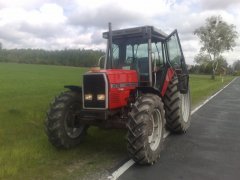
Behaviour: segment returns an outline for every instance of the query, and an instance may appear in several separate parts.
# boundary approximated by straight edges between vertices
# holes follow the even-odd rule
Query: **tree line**
[[[104,53],[103,51],[97,50],[76,49],[72,49],[56,50],[51,51],[40,49],[0,49],[0,62],[18,63],[37,64],[61,65],[68,66],[90,67],[99,65],[98,64],[98,60]]]
[[[226,59],[222,56],[221,56],[217,59],[218,61],[218,66],[215,72],[216,75],[223,74],[223,73],[229,75],[240,75],[240,60],[238,60],[234,61],[232,65],[230,65],[228,64]],[[202,59],[203,58],[209,58],[204,56],[198,55],[195,58],[195,63],[197,64],[189,66],[189,73],[196,74],[212,74],[212,66],[213,66],[211,61]],[[207,63],[202,63],[205,62]]]
[[[88,67],[98,66],[98,62],[99,58],[105,54],[103,51],[97,50],[73,49],[57,50],[51,51],[39,49],[0,49],[0,62],[18,63],[33,64],[59,65],[69,66]],[[212,74],[212,63],[209,59],[209,57],[202,54],[198,54],[195,58],[195,65],[189,66],[189,72],[195,74]],[[219,64],[215,74],[219,74],[223,68],[226,70],[226,74],[231,74],[240,75],[240,60],[235,61],[232,66],[228,64],[226,59],[222,55],[218,59]]]

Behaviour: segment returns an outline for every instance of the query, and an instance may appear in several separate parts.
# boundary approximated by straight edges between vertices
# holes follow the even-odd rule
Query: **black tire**
[[[129,114],[129,120],[127,126],[128,130],[127,137],[127,149],[130,156],[133,160],[139,164],[152,164],[157,161],[160,156],[160,152],[162,147],[164,130],[165,122],[165,113],[163,104],[161,99],[159,96],[151,94],[145,94],[137,99],[137,100],[133,106],[131,111]]]
[[[75,146],[79,144],[84,138],[86,134],[87,126],[81,124],[78,118],[77,117],[78,112],[81,111],[82,107],[82,97],[81,93],[79,93],[71,91],[67,91],[62,93],[52,102],[48,111],[45,123],[45,130],[49,140],[55,147],[60,148],[70,148]]]
[[[178,88],[178,78],[174,77],[169,84],[163,99],[166,115],[166,125],[168,129],[172,132],[177,133],[185,133],[188,128],[189,128],[190,124],[190,115],[191,111],[190,96],[190,91],[189,91],[185,94],[181,94]]]

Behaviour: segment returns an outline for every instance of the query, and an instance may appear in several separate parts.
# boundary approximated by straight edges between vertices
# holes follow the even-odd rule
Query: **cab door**
[[[165,43],[166,57],[167,63],[169,67],[174,69],[177,75],[179,82],[179,88],[180,92],[185,94],[186,93],[188,92],[189,81],[189,77],[186,62],[185,64],[185,59],[183,54],[177,30],[175,30],[166,38]]]

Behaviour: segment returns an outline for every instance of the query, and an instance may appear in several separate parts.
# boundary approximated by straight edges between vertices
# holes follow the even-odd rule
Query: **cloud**
[[[2,1],[0,2],[0,6],[1,10],[3,8],[12,8],[21,7],[26,9],[31,8],[37,7],[41,4],[47,2],[44,0],[41,1],[37,0],[19,0],[21,1],[17,0],[12,0],[10,1]]]
[[[38,38],[47,39],[55,37],[61,36],[61,35],[65,30],[64,26],[60,24],[61,25],[56,25],[45,23],[37,25],[32,25],[28,23],[22,23],[19,28],[19,31],[27,33],[32,35]]]
[[[47,47],[44,42],[49,42],[49,38],[57,38],[63,34],[67,35],[67,29],[65,26],[66,17],[64,15],[62,7],[58,6],[57,4],[51,3],[46,3],[41,6],[37,9],[27,10],[23,8],[17,7],[7,7],[1,10],[0,11],[0,38],[3,43],[3,47],[14,48],[22,48],[26,47],[28,48],[37,47],[42,48]],[[30,41],[34,44],[29,44]]]
[[[134,22],[135,23],[141,21],[141,17],[139,14],[130,12],[120,8],[113,4],[107,4],[109,5],[99,7],[93,11],[91,11],[88,9],[80,11],[79,9],[76,13],[75,13],[69,16],[68,22],[70,25],[81,26],[85,27],[86,28],[90,28],[94,27],[97,28],[101,28],[103,29],[107,27],[108,22],[113,22],[115,27],[118,27],[130,24]]]
[[[105,40],[102,38],[102,31],[97,30],[93,32],[91,36],[91,43],[94,44],[98,44],[96,45],[103,44]]]
[[[240,34],[240,5],[239,0],[231,0],[227,1],[223,0],[157,0],[141,0],[135,1],[123,0],[119,1],[107,0],[89,0],[85,1],[79,0],[74,0],[70,1],[66,0],[12,0],[10,1],[0,1],[0,42],[2,42],[4,48],[34,48],[53,49],[76,48],[82,48],[105,49],[106,40],[102,39],[102,32],[106,31],[108,22],[112,22],[113,29],[125,28],[137,26],[152,25],[163,30],[165,33],[171,33],[174,29],[178,29],[179,34],[187,63],[193,63],[194,56],[198,53],[200,46],[197,37],[193,35],[193,31],[205,23],[205,19],[213,15],[221,15],[226,22],[230,24],[235,24]],[[237,40],[237,46],[233,52],[224,53],[228,59],[240,59],[240,40]]]
[[[199,4],[201,5],[203,9],[225,9],[231,6],[237,5],[237,4],[239,5],[240,4],[239,0],[199,0]]]
[[[21,32],[16,31],[14,28],[8,27],[10,28],[5,28],[5,29],[0,28],[0,39],[6,42],[19,43],[21,43],[21,39],[25,37],[25,34]],[[5,30],[7,29],[7,31]]]

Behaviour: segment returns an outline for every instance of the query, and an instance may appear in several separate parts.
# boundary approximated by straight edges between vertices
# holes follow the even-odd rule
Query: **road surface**
[[[120,176],[119,180],[198,180],[240,180],[240,78],[238,78],[205,105],[192,115],[192,123],[188,132],[183,135],[171,135],[167,138],[166,138],[160,160],[154,166],[141,166],[135,165],[128,169],[124,174]]]

